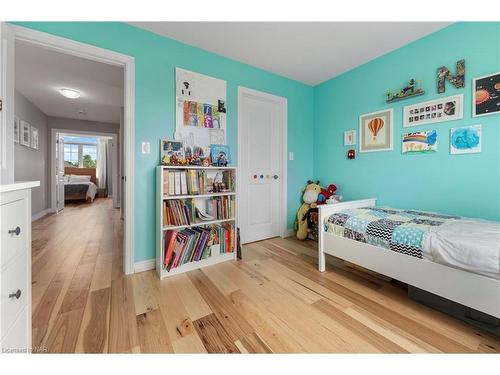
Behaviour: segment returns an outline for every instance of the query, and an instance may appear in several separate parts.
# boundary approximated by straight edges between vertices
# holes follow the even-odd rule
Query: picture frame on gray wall
[[[30,144],[31,148],[36,149],[34,150],[39,150],[39,132],[37,128],[33,126],[30,126]]]
[[[20,144],[30,148],[31,145],[31,139],[30,124],[27,122],[21,119],[20,124]]]
[[[16,115],[14,118],[14,142],[16,143],[20,143],[20,121],[18,117]]]

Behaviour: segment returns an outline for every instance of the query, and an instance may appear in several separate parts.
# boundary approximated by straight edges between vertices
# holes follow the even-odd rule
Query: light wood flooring
[[[32,292],[33,308],[33,345],[46,348],[49,352],[136,353],[164,352],[191,353],[267,353],[318,352],[327,353],[362,352],[366,353],[477,352],[500,352],[500,340],[450,317],[408,299],[404,286],[386,282],[362,272],[348,268],[338,261],[329,264],[326,273],[320,274],[316,267],[315,243],[280,238],[244,245],[242,261],[224,263],[160,281],[153,270],[124,277],[122,273],[122,224],[117,210],[112,210],[110,199],[98,199],[92,204],[70,204],[59,214],[46,217],[33,224]]]

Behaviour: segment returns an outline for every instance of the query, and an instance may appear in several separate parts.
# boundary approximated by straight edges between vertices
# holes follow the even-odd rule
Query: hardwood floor
[[[112,210],[110,199],[97,199],[93,204],[69,205],[58,215],[51,215],[33,223],[33,345],[45,347],[50,352],[127,353],[135,352],[218,353],[280,353],[303,352],[343,353],[500,352],[500,340],[450,317],[408,299],[403,287],[347,267],[341,262],[330,259],[326,274],[317,272],[315,243],[278,238],[245,245],[243,251],[243,261],[224,263],[160,281],[153,270],[124,277],[122,273],[122,224],[117,210]]]

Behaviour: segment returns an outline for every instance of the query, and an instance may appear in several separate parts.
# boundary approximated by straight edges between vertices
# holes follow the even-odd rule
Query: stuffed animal
[[[326,204],[328,199],[336,193],[337,188],[334,184],[330,184],[326,189],[322,189],[319,195],[318,196],[317,205]]]
[[[317,206],[318,195],[321,193],[322,189],[318,181],[314,182],[309,180],[306,186],[303,191],[303,195],[302,198],[303,202],[297,213],[297,239],[302,240],[306,240],[308,233],[307,214],[311,208],[313,208]]]

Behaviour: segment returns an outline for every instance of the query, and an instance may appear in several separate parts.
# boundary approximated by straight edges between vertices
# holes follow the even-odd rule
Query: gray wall
[[[15,115],[21,120],[26,121],[37,128],[39,133],[39,150],[32,149],[17,143],[15,144],[14,157],[15,164],[14,169],[14,177],[15,181],[40,181],[40,186],[32,189],[32,215],[38,214],[48,208],[50,205],[48,182],[49,170],[48,153],[49,135],[47,124],[47,117],[43,112],[20,93],[16,90],[15,95]]]
[[[103,133],[118,134],[120,125],[119,123],[107,123],[91,121],[72,119],[57,117],[48,116],[48,127],[51,129],[62,129],[70,131],[85,131],[90,132]]]

